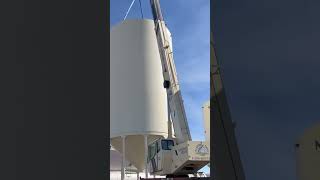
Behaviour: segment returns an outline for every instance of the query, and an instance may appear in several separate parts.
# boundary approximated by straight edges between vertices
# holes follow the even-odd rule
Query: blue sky
[[[185,0],[161,0],[161,6],[165,20],[169,29],[172,34],[173,41],[174,57],[179,79],[181,86],[181,90],[184,101],[186,112],[193,140],[204,140],[204,134],[202,108],[203,103],[209,100],[210,94],[210,78],[209,74],[210,70],[209,62],[210,54],[210,46],[209,42],[210,32],[210,8],[208,0],[190,0],[187,4]],[[132,0],[110,0],[110,19],[111,27],[116,24],[122,21]],[[141,18],[140,8],[138,0],[136,1],[126,19],[137,19]],[[149,4],[149,0],[141,0],[144,18],[152,19],[151,9]]]
[[[175,62],[187,116],[192,137],[193,140],[204,140],[204,130],[203,123],[202,106],[210,97],[210,46],[209,42],[210,36],[210,0],[160,0],[163,16],[172,35],[173,43],[173,50]],[[110,0],[110,21],[111,27],[116,24],[122,21],[132,0]],[[141,15],[139,1],[137,0],[136,1],[126,19],[140,19]],[[149,0],[141,0],[144,18],[152,19],[151,9],[150,7]]]

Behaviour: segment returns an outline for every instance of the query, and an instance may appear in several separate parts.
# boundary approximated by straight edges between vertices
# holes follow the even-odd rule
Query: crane
[[[210,154],[209,143],[210,139],[206,137],[206,141],[192,141],[185,112],[177,75],[174,63],[172,49],[170,42],[170,34],[167,29],[161,11],[159,0],[150,0],[158,45],[162,64],[164,81],[164,88],[166,88],[168,101],[168,138],[156,140],[148,146],[148,164],[150,169],[150,173],[158,175],[165,175],[168,177],[187,176],[187,174],[192,174],[196,172],[201,168],[209,163]],[[244,180],[245,177],[234,132],[234,127],[229,110],[222,81],[221,74],[214,50],[213,39],[211,39],[211,66],[211,98],[212,106],[208,105],[212,113],[213,125],[213,139],[212,139],[214,150],[212,155],[214,162],[214,179],[219,180]],[[175,139],[172,135],[171,122],[173,124]],[[204,121],[208,121],[207,117]]]
[[[170,42],[169,32],[167,30],[161,11],[160,7],[159,0],[151,0],[152,13],[154,18],[155,30],[161,59],[163,67],[164,84],[164,88],[166,88],[168,101],[168,118],[170,121],[170,114],[172,119],[174,130],[178,143],[192,140],[191,137],[186,116],[182,98],[180,89],[176,70],[173,58],[173,51]],[[171,127],[169,123],[169,136],[172,136]]]
[[[188,174],[195,174],[200,169],[209,163],[210,156],[209,141],[192,141],[181,93],[173,57],[173,53],[170,34],[164,21],[161,10],[159,0],[150,0],[155,28],[155,32],[159,49],[160,57],[162,65],[163,75],[164,80],[163,85],[167,92],[168,114],[168,138],[161,138],[151,142],[148,146],[148,166],[150,174],[157,175],[164,175],[167,177],[188,177]],[[174,136],[172,130],[172,126],[174,131]]]

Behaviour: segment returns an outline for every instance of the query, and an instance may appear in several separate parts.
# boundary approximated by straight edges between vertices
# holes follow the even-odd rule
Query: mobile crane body
[[[162,65],[164,81],[163,85],[167,92],[168,112],[168,138],[163,138],[156,140],[148,145],[148,168],[150,173],[154,175],[164,175],[168,177],[188,177],[188,174],[195,174],[200,169],[208,164],[210,160],[210,147],[208,141],[192,141],[181,94],[176,71],[173,59],[171,40],[171,35],[167,29],[163,19],[160,7],[159,0],[150,0],[153,17],[154,19],[155,29]],[[172,125],[174,130],[174,137],[172,130]]]

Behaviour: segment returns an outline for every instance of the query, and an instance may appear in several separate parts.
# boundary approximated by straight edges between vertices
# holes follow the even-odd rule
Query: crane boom
[[[171,119],[172,121],[174,130],[176,138],[178,143],[186,142],[187,141],[191,141],[191,137],[189,128],[183,103],[181,92],[179,86],[177,74],[173,58],[172,48],[170,38],[171,40],[170,34],[167,29],[163,18],[160,6],[159,0],[150,0],[151,7],[155,26],[155,29],[159,50],[162,64],[164,80],[164,87],[166,88],[168,100],[168,107],[169,137],[171,133]]]
[[[210,154],[209,141],[192,141],[191,138],[180,90],[172,53],[171,39],[170,34],[166,27],[160,7],[159,0],[150,0],[155,27],[156,36],[158,44],[162,65],[164,80],[164,87],[166,88],[168,101],[168,121],[170,126],[170,119],[172,120],[175,133],[177,139],[161,139],[154,142],[149,145],[150,155],[149,165],[152,173],[161,175],[165,174],[170,177],[180,175],[184,175],[196,172],[201,168],[209,163]],[[211,104],[210,113],[212,120],[213,127],[212,134],[212,143],[214,150],[212,156],[213,156],[214,172],[213,177],[218,180],[244,180],[245,178],[234,130],[234,125],[231,118],[223,85],[219,66],[214,52],[213,39],[211,39],[211,83]],[[171,148],[165,147],[171,140]],[[162,150],[156,151],[153,149],[162,149]],[[171,128],[169,128],[169,138]],[[173,145],[174,141],[178,143]]]
[[[151,174],[158,175],[165,175],[169,178],[180,177],[189,177],[189,174],[193,174],[209,163],[210,155],[209,141],[192,141],[184,107],[182,96],[179,86],[177,74],[173,58],[171,35],[164,22],[160,7],[159,0],[150,0],[153,17],[154,21],[156,38],[157,40],[162,66],[164,81],[164,89],[166,87],[168,107],[168,138],[160,138],[152,142],[148,146],[148,167]],[[172,124],[175,133],[175,137],[172,136]]]

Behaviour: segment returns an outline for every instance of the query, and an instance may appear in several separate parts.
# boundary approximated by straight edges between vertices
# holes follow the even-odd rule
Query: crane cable
[[[129,7],[123,20],[125,20],[127,16],[133,5],[135,1],[136,0],[133,0],[131,3],[131,5]]]
[[[142,7],[141,2],[141,0],[139,0],[140,7],[141,17],[143,19],[144,19]]]
[[[130,5],[125,15],[123,20],[125,20],[127,17],[135,1],[136,0],[133,0]],[[141,0],[139,0],[140,7],[140,11],[142,19],[144,18],[142,9]]]

